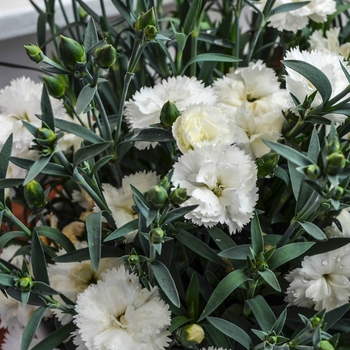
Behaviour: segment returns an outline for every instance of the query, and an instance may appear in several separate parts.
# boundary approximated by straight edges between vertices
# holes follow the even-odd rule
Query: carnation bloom
[[[334,28],[331,28],[325,32],[326,37],[323,36],[323,30],[315,30],[309,38],[308,41],[310,45],[310,50],[317,50],[323,52],[332,52],[339,53],[347,59],[349,55],[350,51],[350,43],[345,43],[342,45],[340,45],[338,37],[339,37],[340,30],[339,26]]]
[[[329,52],[328,53],[315,50],[310,52],[306,51],[302,51],[297,47],[287,51],[284,60],[297,60],[306,62],[314,66],[323,72],[329,80],[332,87],[331,99],[334,97],[345,89],[348,85],[348,81],[342,69],[341,64],[350,72],[346,62],[344,61],[344,57],[338,54]],[[306,97],[311,95],[316,89],[304,76],[289,68],[285,67],[288,74],[285,78],[287,91],[293,94],[302,103]],[[336,122],[341,123],[346,119],[346,115],[336,114],[327,114],[325,117]],[[322,103],[321,95],[318,92],[311,106],[314,107]],[[289,97],[289,107],[293,110],[295,110],[295,105],[292,99]]]
[[[299,30],[307,26],[310,19],[318,23],[327,21],[327,15],[333,14],[336,10],[336,2],[333,0],[311,0],[308,4],[302,7],[295,10],[279,13],[272,15],[269,19],[269,26],[276,28],[280,31],[286,30],[288,31],[292,31],[295,33]],[[273,9],[279,6],[291,3],[297,3],[301,0],[276,0]],[[262,0],[255,4],[258,9],[262,11],[266,4],[267,0]]]
[[[159,177],[153,172],[139,172],[132,175],[126,176],[122,179],[122,185],[120,188],[116,188],[111,185],[106,183],[102,185],[106,202],[111,211],[113,217],[118,228],[131,221],[137,217],[132,207],[136,205],[133,198],[133,192],[130,185],[134,185],[141,193],[148,191],[150,187],[154,186],[158,183]],[[133,241],[137,231],[127,234],[125,238],[129,242]]]
[[[150,291],[141,286],[138,276],[127,271],[123,265],[117,269],[109,270],[102,274],[102,280],[89,287],[82,293],[78,295],[77,303],[75,309],[77,313],[73,318],[78,328],[78,332],[89,350],[127,350],[131,349],[156,350],[166,349],[170,340],[167,328],[170,324],[170,309],[159,297],[157,287],[153,287]]]
[[[203,145],[207,145],[224,142],[230,142],[232,138],[227,117],[220,108],[203,104],[194,104],[185,109],[181,116],[179,116],[173,124],[172,131],[178,147],[183,154],[194,148],[194,144],[200,147]]]
[[[343,209],[340,213],[336,218],[339,222],[341,226],[342,230],[343,231],[340,231],[337,225],[333,222],[331,226],[326,227],[324,230],[328,238],[339,237],[350,237],[350,214],[349,209]]]
[[[291,283],[287,289],[287,295],[285,299],[288,303],[288,306],[292,305],[296,305],[304,307],[310,307],[314,306],[315,310],[320,311],[324,309],[329,311],[349,302],[350,293],[350,244],[338,249],[309,257],[305,257],[302,263],[302,267],[291,271],[286,277],[287,281]]]
[[[94,271],[90,260],[79,262],[73,262],[49,264],[48,269],[48,273],[51,287],[60,292],[74,302],[76,301],[78,294],[82,292],[91,284],[101,279],[101,273],[114,267],[118,267],[123,263],[117,258],[100,258],[99,270]],[[72,315],[66,314],[59,310],[54,310],[54,313],[62,324],[68,324],[72,319]],[[80,242],[75,244],[76,249],[82,249],[88,247],[87,242]],[[58,253],[59,256],[66,252],[62,248]],[[59,296],[55,296],[58,301],[63,302]]]
[[[224,108],[229,116],[229,127],[234,139],[237,144],[254,158],[259,157],[269,152],[270,148],[265,145],[262,140],[265,139],[272,141],[276,141],[280,138],[284,119],[282,110],[287,108],[287,95],[285,90],[281,89],[275,73],[273,69],[269,68],[260,60],[255,63],[250,63],[248,67],[240,68],[234,70],[230,73],[219,79],[214,82],[213,86],[218,96],[219,105]]]
[[[129,125],[132,130],[138,128],[149,128],[150,125],[160,123],[160,113],[164,104],[169,101],[176,105],[180,112],[192,104],[199,103],[214,104],[216,101],[215,93],[211,87],[205,87],[203,83],[194,77],[179,76],[175,77],[171,77],[152,87],[144,87],[132,97],[132,99],[126,102],[124,114]],[[151,143],[147,142],[136,142],[135,146],[140,149],[150,148]],[[157,143],[152,143],[153,147]]]
[[[198,205],[197,208],[185,215],[185,218],[190,219],[196,224],[211,227],[219,223],[225,223],[228,225],[230,234],[241,230],[244,225],[249,222],[253,214],[253,210],[257,200],[257,189],[256,185],[257,177],[257,172],[256,167],[252,159],[236,146],[224,144],[206,146],[204,147],[196,147],[180,157],[174,167],[174,172],[172,177],[172,181],[175,187],[185,188],[190,198],[181,205],[183,206]]]

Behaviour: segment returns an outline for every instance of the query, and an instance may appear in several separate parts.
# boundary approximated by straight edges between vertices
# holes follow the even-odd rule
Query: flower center
[[[225,186],[221,184],[217,184],[215,188],[211,191],[218,197],[220,197],[225,187]]]

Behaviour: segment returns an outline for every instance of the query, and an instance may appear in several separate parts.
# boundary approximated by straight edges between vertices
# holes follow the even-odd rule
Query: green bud
[[[139,31],[143,30],[148,26],[155,26],[156,24],[156,18],[153,6],[151,9],[144,13],[140,13],[139,17],[138,18],[134,24],[134,27],[135,31]]]
[[[171,185],[169,180],[167,176],[164,176],[158,183],[158,185],[162,187],[167,191],[169,190]]]
[[[337,152],[340,150],[340,144],[338,136],[336,136],[329,142],[328,147],[328,152],[329,154]]]
[[[316,179],[320,176],[321,172],[320,168],[315,164],[312,164],[306,168],[305,172],[309,179]]]
[[[39,46],[31,44],[27,45],[24,45],[24,47],[29,58],[33,61],[37,63],[41,62],[43,59],[42,55],[42,51]]]
[[[55,77],[49,76],[44,76],[43,79],[50,95],[55,98],[58,99],[62,99],[60,98],[64,97],[66,88],[64,84],[61,81],[61,80]]]
[[[277,336],[271,335],[269,335],[265,337],[265,342],[269,344],[273,345],[277,343]]]
[[[145,36],[147,39],[148,40],[154,40],[156,37],[158,33],[158,29],[154,26],[152,25],[148,25],[143,31]]]
[[[256,160],[256,164],[258,168],[258,176],[263,177],[265,177],[271,174],[276,167],[276,166],[278,162],[279,156],[278,154],[273,152],[269,152]]]
[[[174,103],[167,101],[163,106],[160,113],[160,120],[163,126],[167,128],[171,127],[172,125],[179,116],[180,112]]]
[[[150,232],[150,239],[152,243],[157,244],[162,243],[165,235],[165,232],[159,227],[155,227],[157,228],[152,228]]]
[[[331,190],[331,195],[332,199],[336,200],[340,200],[343,196],[345,191],[344,188],[340,187],[341,186],[337,186]]]
[[[190,324],[180,330],[178,338],[179,342],[183,345],[187,347],[198,345],[204,340],[205,336],[205,334],[203,328],[198,324]]]
[[[134,266],[140,263],[140,259],[139,255],[135,254],[131,254],[128,259],[129,264]]]
[[[36,212],[40,212],[44,206],[45,206],[46,202],[44,191],[41,185],[36,180],[32,180],[25,186],[24,187],[24,196],[26,201],[28,205],[31,209],[32,210]]]
[[[116,50],[112,45],[108,44],[106,44],[96,49],[95,53],[96,57],[96,60],[99,66],[104,69],[110,68],[115,62],[118,56],[118,54]]]
[[[322,319],[316,316],[310,319],[310,320],[312,328],[312,329],[316,329],[318,325],[320,325],[322,323]]]
[[[61,37],[60,35],[61,41],[59,45],[59,54],[60,58],[65,65],[72,70],[75,70],[76,64],[79,63],[85,63],[86,61],[86,54],[84,49],[82,45],[75,40],[61,35]]]
[[[318,349],[321,350],[333,350],[335,349],[333,345],[327,340],[323,340],[318,343]]]
[[[81,19],[84,20],[85,20],[86,16],[87,18],[87,13],[80,5],[78,8],[78,12]]]
[[[184,188],[177,188],[171,193],[170,200],[173,204],[178,205],[179,205],[186,201],[187,199],[187,190]]]
[[[164,207],[168,199],[168,194],[166,190],[162,187],[157,185],[150,188],[146,195],[146,200],[150,207],[154,209],[159,209]]]
[[[43,146],[50,146],[54,144],[57,138],[55,132],[50,129],[46,128],[39,128],[37,131],[37,138],[36,136],[37,143]]]
[[[346,165],[346,161],[345,156],[341,153],[333,153],[328,156],[327,157],[327,168],[326,170],[329,175],[336,175],[341,173],[345,167]]]
[[[34,283],[31,277],[30,276],[28,277],[22,277],[16,285],[23,291],[26,292],[28,292],[33,288],[34,284]]]

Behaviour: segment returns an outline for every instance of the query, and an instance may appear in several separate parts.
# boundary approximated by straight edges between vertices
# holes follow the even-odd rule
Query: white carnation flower
[[[289,273],[286,277],[290,284],[287,290],[287,295],[285,299],[288,303],[288,306],[295,305],[305,307],[310,307],[314,306],[315,310],[319,311],[325,309],[329,311],[349,302],[350,292],[350,243],[342,248],[321,254],[316,255],[309,257],[305,257],[302,263],[302,268],[298,268]]]
[[[338,27],[334,27],[336,28],[331,28],[325,32],[326,37],[323,36],[323,30],[315,30],[309,38],[308,41],[310,45],[310,50],[317,50],[323,52],[334,52],[342,55],[347,59],[349,55],[350,51],[350,43],[346,43],[342,45],[340,45],[338,37],[339,37],[340,29],[342,29]]]
[[[117,258],[102,258],[100,261],[99,269],[95,272],[90,261],[91,260],[79,262],[57,263],[48,265],[48,273],[51,287],[60,292],[70,299],[71,301],[75,302],[79,293],[83,292],[89,285],[101,279],[101,274],[107,270],[114,267],[118,267],[123,263]],[[62,324],[67,324],[72,320],[72,316],[70,314],[66,314],[59,310],[54,310],[54,313]],[[79,242],[75,244],[76,249],[82,249],[88,247],[87,242]],[[66,253],[62,248],[57,255],[61,255]],[[59,296],[54,296],[58,301],[63,302]]]
[[[333,222],[331,226],[326,227],[324,230],[328,238],[341,237],[350,237],[350,214],[349,209],[343,209],[340,213],[336,218],[339,222],[342,228],[342,231],[340,231],[337,225]]]
[[[309,51],[302,51],[297,47],[287,51],[284,60],[298,60],[306,62],[314,66],[323,72],[327,77],[332,87],[332,91],[331,98],[343,91],[348,85],[348,81],[342,69],[341,64],[350,72],[346,62],[344,61],[344,57],[338,54],[330,52],[328,53],[317,51],[307,52]],[[301,103],[303,102],[306,96],[310,96],[316,89],[305,77],[290,68],[286,67],[286,70],[288,74],[285,78],[287,91],[296,96]],[[327,114],[325,117],[336,122],[341,123],[346,119],[346,115],[336,114]],[[311,106],[314,107],[322,103],[322,98],[318,92]],[[295,110],[295,105],[291,98],[289,98],[289,107],[293,110]]]
[[[133,193],[130,184],[135,186],[141,193],[148,191],[150,188],[158,183],[159,177],[153,172],[147,172],[149,173],[144,172],[140,172],[124,177],[122,181],[122,187],[116,188],[111,185],[106,183],[102,185],[106,202],[111,211],[113,217],[118,228],[135,219],[137,216],[132,207],[136,205],[133,198]],[[138,231],[134,231],[125,236],[127,242],[132,242],[137,232]]]
[[[196,104],[188,107],[184,111],[176,120],[173,125],[172,131],[178,147],[183,154],[194,148],[194,144],[199,147],[203,145],[207,145],[225,142],[230,142],[232,138],[227,117],[220,108],[203,104]]]
[[[182,204],[182,206],[199,205],[196,209],[185,215],[185,218],[190,219],[196,224],[211,227],[219,223],[225,223],[228,225],[230,234],[241,230],[243,226],[249,222],[253,215],[253,210],[257,200],[257,189],[256,185],[257,177],[257,172],[256,167],[252,159],[236,146],[232,146],[221,144],[204,147],[196,147],[180,157],[174,167],[174,173],[172,177],[172,181],[175,187],[186,188],[190,198]]]
[[[336,10],[336,2],[333,0],[311,0],[308,4],[296,10],[279,13],[272,15],[269,19],[269,26],[276,28],[280,31],[286,30],[288,31],[292,31],[295,33],[299,30],[307,26],[310,19],[318,23],[327,21],[327,15],[333,14]],[[273,9],[279,6],[291,3],[297,3],[301,0],[276,0]],[[262,0],[255,4],[258,9],[262,11],[266,4],[267,0]]]
[[[123,265],[117,269],[109,270],[102,275],[102,280],[91,286],[78,296],[76,307],[77,315],[73,317],[79,333],[86,346],[90,350],[127,350],[131,349],[150,350],[158,350],[165,349],[170,341],[170,333],[167,329],[171,321],[170,317],[171,313],[168,306],[159,298],[156,286],[149,291],[140,284],[138,276],[129,273]]]
[[[171,77],[152,87],[143,87],[140,91],[135,93],[131,100],[125,102],[125,109],[124,114],[131,130],[138,128],[144,129],[150,127],[150,125],[160,123],[160,113],[164,104],[169,101],[176,105],[180,112],[190,105],[198,103],[213,104],[216,102],[216,97],[212,87],[205,87],[203,83],[194,77],[178,76],[176,77]],[[156,143],[142,142],[136,142],[135,145],[138,149],[145,149],[156,145]]]

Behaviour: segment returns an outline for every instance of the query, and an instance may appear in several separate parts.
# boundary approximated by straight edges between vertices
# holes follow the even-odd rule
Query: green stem
[[[282,246],[288,241],[292,234],[299,225],[299,223],[294,219],[293,218],[288,228],[284,234],[283,235],[279,242],[278,242],[276,247],[278,248]]]
[[[105,131],[106,131],[105,139],[108,141],[111,141],[112,139],[112,134],[110,125],[108,117],[106,113],[105,109],[98,91],[96,91],[95,96],[95,100],[97,104],[100,114],[102,117],[103,122]]]
[[[250,299],[254,298],[255,290],[257,285],[257,281],[249,281],[248,284],[248,288],[246,300],[250,300]],[[250,314],[251,310],[247,303],[245,301],[243,309],[243,316],[247,317]]]
[[[29,228],[14,215],[11,211],[11,210],[6,207],[4,211],[4,214],[8,219],[12,221],[14,225],[15,225],[29,236],[28,238],[30,238],[32,234]]]
[[[198,48],[198,42],[199,28],[197,27],[193,32],[191,36],[191,57],[195,57],[197,56]],[[190,76],[196,76],[197,64],[192,64],[190,67]]]
[[[242,5],[242,0],[237,0],[237,4],[235,10],[235,57],[240,57],[240,32],[239,21],[241,13]],[[236,62],[235,65],[236,68],[238,68],[239,64],[239,62]]]

